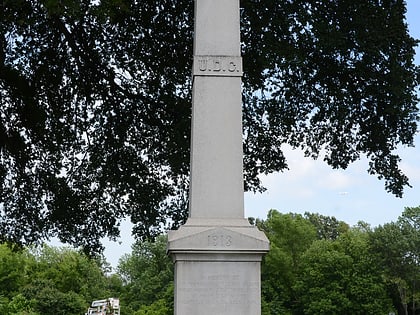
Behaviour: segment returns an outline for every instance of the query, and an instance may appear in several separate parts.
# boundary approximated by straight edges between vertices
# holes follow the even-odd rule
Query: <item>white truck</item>
[[[93,301],[91,305],[85,315],[120,315],[120,312],[119,299],[115,298],[107,298],[109,299],[97,300]]]

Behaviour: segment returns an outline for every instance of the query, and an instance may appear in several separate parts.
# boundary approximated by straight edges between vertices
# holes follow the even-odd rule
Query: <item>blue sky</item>
[[[245,193],[245,215],[265,219],[268,211],[272,208],[284,213],[293,212],[293,213],[316,212],[324,215],[333,216],[354,226],[358,221],[363,221],[375,226],[396,220],[405,207],[415,207],[420,206],[420,134],[416,135],[415,142],[417,148],[407,147],[399,149],[398,153],[402,159],[401,167],[410,180],[411,188],[406,188],[403,198],[397,198],[385,191],[384,182],[367,173],[368,161],[363,159],[352,164],[345,170],[334,170],[321,160],[316,161],[304,157],[301,151],[283,147],[289,166],[289,170],[284,172],[261,177],[263,184],[268,190],[261,194]],[[131,252],[131,245],[133,241],[131,234],[131,229],[128,224],[124,224],[119,243],[105,241],[105,256],[112,266],[117,266],[119,258],[125,253]],[[420,0],[407,0],[407,20],[411,35],[416,38],[420,38]],[[416,64],[420,64],[420,49],[417,48]]]

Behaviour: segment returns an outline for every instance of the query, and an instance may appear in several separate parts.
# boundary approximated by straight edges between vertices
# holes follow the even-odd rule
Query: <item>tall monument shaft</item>
[[[240,33],[239,0],[195,0],[194,60],[193,65],[193,103],[192,122],[190,195],[189,216],[187,222],[176,231],[170,231],[168,238],[168,253],[172,256],[175,266],[175,284],[174,315],[261,315],[260,263],[263,255],[268,251],[269,245],[266,236],[255,227],[251,226],[244,217],[241,91],[242,61],[240,54]]]
[[[244,218],[243,191],[241,91],[242,63],[240,53],[239,0],[195,0],[195,15],[194,57],[193,76],[193,101],[191,167],[190,218]]]

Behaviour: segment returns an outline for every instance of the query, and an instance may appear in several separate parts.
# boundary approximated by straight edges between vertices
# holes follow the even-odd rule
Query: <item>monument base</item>
[[[190,219],[179,230],[170,232],[168,236],[168,252],[172,257],[175,264],[175,315],[257,315],[261,314],[260,266],[262,257],[269,249],[269,244],[265,235],[255,227],[251,226],[246,219],[229,219],[225,220],[209,219]]]

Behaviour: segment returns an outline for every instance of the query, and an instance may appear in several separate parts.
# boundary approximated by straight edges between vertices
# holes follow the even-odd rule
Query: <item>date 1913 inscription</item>
[[[219,234],[211,234],[209,235],[208,236],[208,246],[211,247],[230,247],[232,244],[232,237],[231,235]]]
[[[233,56],[194,56],[193,75],[216,76],[242,76],[242,61],[241,57]]]

